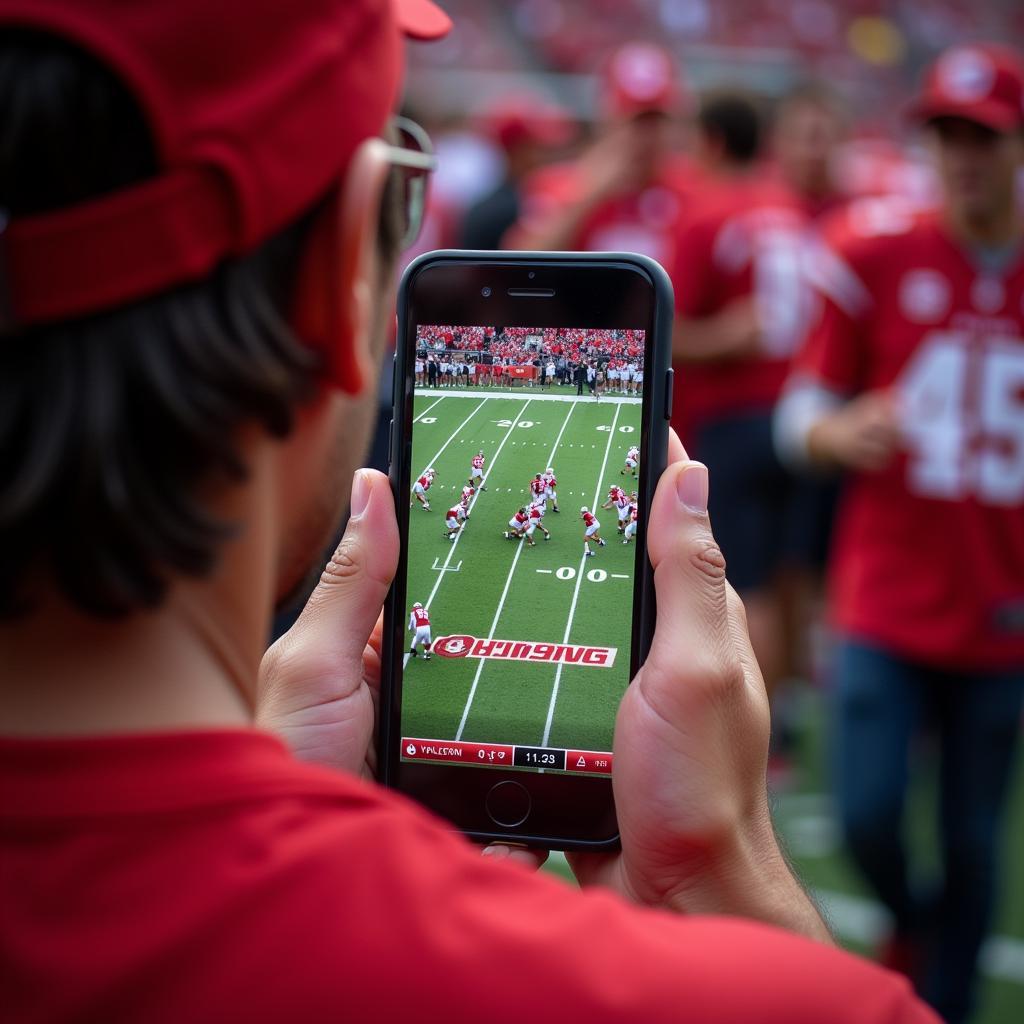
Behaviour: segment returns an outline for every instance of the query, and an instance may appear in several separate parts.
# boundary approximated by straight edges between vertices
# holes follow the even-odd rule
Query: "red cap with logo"
[[[909,115],[918,120],[929,121],[944,117],[954,117],[976,122],[1001,133],[1007,133],[1024,128],[1024,66],[1019,55],[1007,48],[996,44],[974,44],[954,47],[943,53],[927,71],[922,92],[910,106]]]
[[[655,44],[643,42],[632,42],[624,45],[613,53],[607,65],[604,84],[604,106],[606,114],[611,117],[626,118],[649,112],[672,113],[686,108],[688,97],[674,60],[669,51]]]
[[[574,135],[574,128],[569,114],[543,96],[526,92],[504,95],[484,111],[480,119],[484,129],[504,150],[509,151],[526,142],[534,142],[544,146],[554,147],[564,145],[571,141]]]
[[[451,28],[447,15],[428,0],[165,0],[125,4],[124,0],[0,0],[0,24],[54,33],[93,55],[118,76],[141,107],[157,148],[159,175],[124,189],[66,208],[1,223],[0,246],[10,305],[7,325],[17,327],[89,314],[204,277],[224,258],[247,253],[301,215],[339,179],[358,144],[382,130],[398,96],[404,64],[402,35],[429,40]]]

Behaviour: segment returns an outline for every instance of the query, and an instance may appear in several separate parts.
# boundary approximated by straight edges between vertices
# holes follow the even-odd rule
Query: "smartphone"
[[[648,652],[654,625],[653,581],[645,544],[646,513],[665,462],[672,384],[669,362],[673,304],[670,280],[657,262],[635,254],[436,251],[411,262],[400,283],[390,468],[402,538],[400,565],[385,610],[381,706],[382,779],[481,841],[501,840],[556,849],[610,849],[619,841],[611,782],[614,721],[623,693]]]

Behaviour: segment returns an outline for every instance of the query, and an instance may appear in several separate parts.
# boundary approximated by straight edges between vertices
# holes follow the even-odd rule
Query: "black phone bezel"
[[[648,257],[626,253],[486,252],[462,250],[441,250],[422,255],[407,266],[399,287],[390,474],[402,538],[408,535],[409,511],[406,499],[410,485],[416,324],[420,323],[473,324],[485,323],[577,327],[644,327],[647,332],[641,434],[641,474],[638,494],[645,513],[665,464],[672,392],[670,358],[673,305],[671,285],[663,269]],[[405,647],[406,543],[385,608],[379,743],[381,780],[428,807],[474,839],[485,842],[501,840],[560,850],[612,849],[619,843],[610,779],[570,774],[528,772],[401,760],[401,667]],[[634,582],[630,680],[647,656],[655,622],[653,573],[646,555],[639,559]],[[532,796],[532,810],[524,826],[508,828],[496,824],[485,811],[486,796],[497,783],[508,780],[527,786]],[[641,515],[636,548],[645,551],[644,526],[646,515]],[[520,294],[534,289],[555,294]]]

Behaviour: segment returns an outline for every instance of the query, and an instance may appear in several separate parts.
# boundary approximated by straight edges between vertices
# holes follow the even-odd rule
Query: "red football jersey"
[[[892,388],[900,404],[903,450],[884,472],[852,476],[840,510],[832,570],[833,610],[840,628],[911,658],[953,668],[1024,666],[1024,259],[1018,258],[1002,272],[984,271],[952,240],[936,214],[916,214],[899,201],[873,199],[854,203],[831,227],[836,259],[815,260],[820,286],[826,297],[821,317],[797,363],[797,370],[846,395],[879,388]]]
[[[424,608],[420,607],[421,608],[413,608],[411,614],[415,622],[417,628],[425,627],[430,625],[429,617]]]
[[[587,512],[582,514],[583,521],[587,527],[593,526],[596,520],[594,514]]]
[[[537,505],[531,508],[529,514],[529,518],[534,519],[538,521],[541,519],[543,514]]]
[[[544,493],[546,486],[545,481],[533,479],[530,484],[530,488],[533,494],[538,496]]]
[[[426,490],[430,487],[432,482],[430,477],[426,475],[419,477],[418,483]]]
[[[761,1024],[935,1024],[938,1019],[914,997],[907,980],[831,946],[737,917],[686,916],[640,909],[598,887],[580,891],[507,860],[487,856],[407,799],[356,777],[300,763],[272,736],[254,731],[207,731],[104,738],[0,741],[0,936],[3,946],[3,1017],[13,1021],[303,1021],[435,1018],[609,1022],[627,1017],[650,1024],[678,1021],[681,1006],[698,1007],[702,1024],[757,1020]],[[518,983],[503,988],[509,969]]]
[[[521,524],[525,524],[528,518],[526,514],[516,511],[514,518]]]
[[[705,199],[698,205],[682,229],[672,270],[677,315],[689,319],[701,319],[715,314],[736,300],[749,296],[755,303],[765,331],[761,351],[755,355],[703,363],[684,363],[675,374],[673,423],[684,437],[707,418],[771,407],[779,395],[795,348],[805,338],[814,298],[803,274],[801,262],[809,237],[809,221],[795,197],[779,183],[755,180],[708,186]]]
[[[586,251],[631,251],[650,256],[667,267],[672,263],[680,226],[695,193],[694,183],[700,172],[686,157],[675,155],[666,160],[648,185],[638,190],[611,197],[598,204],[581,222],[569,248]],[[574,163],[564,163],[543,168],[528,179],[523,190],[520,223],[512,228],[506,237],[505,248],[521,248],[516,239],[522,230],[529,231],[548,220],[560,210],[578,201],[585,188],[580,167]]]
[[[461,505],[457,505],[457,506],[450,508],[447,513],[447,518],[459,518],[461,513],[465,512]]]

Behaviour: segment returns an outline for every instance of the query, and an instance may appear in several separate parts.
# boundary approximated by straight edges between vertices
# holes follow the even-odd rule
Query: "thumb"
[[[744,677],[731,624],[724,558],[711,530],[707,512],[709,480],[707,468],[699,462],[685,461],[671,465],[661,477],[652,505],[647,534],[648,552],[655,575],[657,627],[643,675],[644,696],[670,721],[678,721],[682,703],[711,687]]]
[[[303,692],[274,694],[279,705],[303,706],[347,696],[361,685],[363,654],[396,570],[399,551],[399,536],[392,493],[387,477],[375,470],[359,469],[353,479],[350,517],[344,534],[295,624],[268,652],[277,669],[274,675],[279,687],[287,689],[290,679],[301,679]]]

